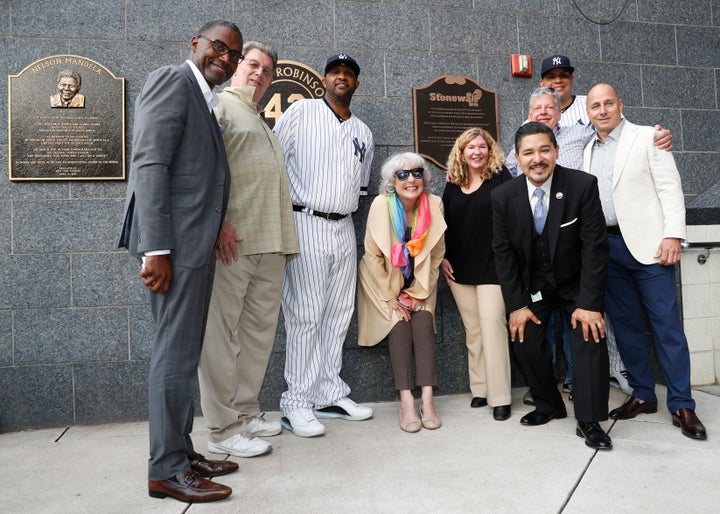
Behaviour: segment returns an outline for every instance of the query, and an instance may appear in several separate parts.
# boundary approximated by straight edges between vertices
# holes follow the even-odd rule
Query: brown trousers
[[[410,321],[399,321],[392,329],[388,335],[390,357],[394,375],[396,389],[401,390],[411,389],[417,386],[437,386],[437,373],[435,351],[435,337],[433,329],[432,313],[425,311],[412,313]],[[415,380],[413,380],[413,360],[415,365]]]

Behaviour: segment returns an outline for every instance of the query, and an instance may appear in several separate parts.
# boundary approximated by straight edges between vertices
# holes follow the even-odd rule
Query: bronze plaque
[[[9,179],[15,181],[38,180],[121,180],[125,178],[124,79],[117,77],[101,64],[88,58],[74,55],[56,55],[37,60],[17,74],[8,76],[9,111]]]
[[[488,131],[495,140],[499,142],[499,125],[497,92],[484,88],[468,77],[443,75],[423,87],[413,88],[413,103],[415,138],[415,151],[440,167],[446,170],[446,161],[457,137],[468,128],[479,127]]]
[[[260,105],[264,105],[264,114],[267,124],[272,128],[291,103],[298,100],[308,98],[322,98],[324,94],[324,88],[322,82],[323,77],[312,68],[302,63],[288,60],[279,60],[276,67],[274,80],[260,100]]]

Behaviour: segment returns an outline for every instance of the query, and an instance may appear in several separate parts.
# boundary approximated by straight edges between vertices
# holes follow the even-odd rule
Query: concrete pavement
[[[664,404],[665,389],[658,385],[659,413],[639,416],[633,420],[601,423],[613,438],[614,450],[599,453],[589,448],[576,435],[571,403],[567,403],[570,417],[538,427],[523,427],[518,420],[532,408],[522,405],[523,389],[513,390],[513,416],[505,422],[494,422],[490,408],[470,409],[470,395],[438,397],[435,404],[444,424],[440,430],[406,434],[398,428],[397,403],[369,404],[376,410],[374,419],[363,422],[324,420],[328,432],[322,437],[304,440],[287,432],[268,439],[275,449],[269,455],[248,459],[232,458],[241,465],[239,472],[215,479],[234,488],[232,496],[220,502],[188,505],[172,499],[154,500],[146,494],[147,422],[91,426],[79,426],[0,434],[0,511],[6,513],[266,513],[359,513],[597,513],[680,512],[709,513],[720,512],[720,386],[711,386],[694,391],[698,414],[708,430],[708,441],[697,441],[684,437],[673,424]],[[223,458],[207,452],[207,435],[202,418],[197,418],[193,438],[197,450],[210,458]],[[623,403],[625,395],[611,387],[610,408]],[[270,412],[266,419],[279,419],[279,412]]]

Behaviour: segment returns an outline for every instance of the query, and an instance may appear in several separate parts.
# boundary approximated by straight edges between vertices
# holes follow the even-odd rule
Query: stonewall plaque
[[[424,87],[413,88],[413,105],[415,136],[415,151],[445,170],[447,158],[457,137],[465,130],[471,127],[479,127],[488,131],[496,141],[499,141],[498,101],[496,92],[484,88],[468,77],[443,75]]]
[[[287,60],[278,60],[274,80],[261,99],[259,104],[265,106],[264,113],[267,124],[272,128],[290,104],[298,100],[308,98],[322,98],[324,94],[324,88],[322,82],[323,77],[314,69],[299,62]]]
[[[9,179],[15,181],[44,180],[123,180],[125,174],[124,79],[117,77],[101,64],[88,58],[74,55],[56,55],[36,60],[18,74],[8,76],[9,110]]]

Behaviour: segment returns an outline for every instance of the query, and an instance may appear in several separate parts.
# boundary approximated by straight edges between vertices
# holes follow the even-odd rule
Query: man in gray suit
[[[210,461],[194,451],[190,436],[193,419],[193,386],[202,345],[214,273],[214,247],[227,205],[230,176],[219,124],[211,112],[218,99],[212,88],[229,79],[242,59],[242,36],[236,25],[228,21],[218,20],[205,24],[192,39],[189,59],[180,66],[166,66],[151,73],[137,98],[131,166],[120,245],[143,262],[140,272],[144,285],[151,291],[150,304],[156,328],[149,373],[149,416],[150,450],[148,487],[150,496],[160,498],[168,496],[187,502],[215,501],[226,497],[233,492],[229,487],[204,479],[236,471],[238,464],[226,461]]]

